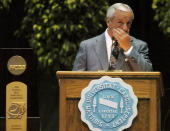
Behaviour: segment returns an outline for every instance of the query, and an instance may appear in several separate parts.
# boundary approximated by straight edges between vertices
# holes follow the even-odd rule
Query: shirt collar
[[[112,40],[108,33],[108,27],[105,31],[106,44],[107,43],[112,43]]]

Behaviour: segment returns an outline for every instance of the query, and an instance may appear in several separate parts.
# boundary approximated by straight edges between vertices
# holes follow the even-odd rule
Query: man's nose
[[[128,32],[129,29],[127,24],[125,24],[127,23],[123,24],[122,29],[126,32]]]

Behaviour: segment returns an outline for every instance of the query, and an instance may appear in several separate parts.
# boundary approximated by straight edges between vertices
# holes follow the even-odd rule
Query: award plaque
[[[36,65],[37,61],[32,48],[0,48],[0,82],[0,131],[39,131],[40,129],[40,120],[39,113],[38,98],[38,94],[36,80]]]
[[[26,131],[27,129],[27,87],[24,83],[15,81],[8,84],[6,88],[6,131]]]

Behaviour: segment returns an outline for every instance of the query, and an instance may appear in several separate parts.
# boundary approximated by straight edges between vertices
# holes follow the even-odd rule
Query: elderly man
[[[148,47],[146,42],[140,40],[133,37],[129,35],[131,25],[134,18],[134,14],[132,10],[128,5],[121,3],[116,3],[108,8],[106,20],[107,28],[104,33],[95,37],[81,42],[79,51],[78,52],[74,63],[73,70],[86,71],[108,70],[113,70],[134,71],[151,71],[152,69],[152,64],[148,56]]]

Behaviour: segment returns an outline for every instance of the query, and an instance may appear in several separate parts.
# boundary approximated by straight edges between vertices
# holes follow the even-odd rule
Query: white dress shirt
[[[105,35],[106,45],[108,58],[108,62],[110,62],[110,58],[111,52],[112,43],[114,42],[110,36],[109,35],[107,31],[107,30],[106,28]],[[124,50],[124,54],[127,56],[129,56],[133,47],[132,45],[131,48],[125,52]]]

